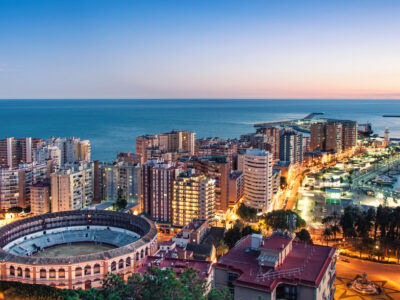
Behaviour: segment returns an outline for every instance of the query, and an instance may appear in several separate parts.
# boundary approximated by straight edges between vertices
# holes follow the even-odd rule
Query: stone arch
[[[99,274],[100,272],[100,267],[101,269],[100,264],[95,264],[93,270],[94,268],[94,274]]]
[[[84,275],[91,275],[91,267],[92,266],[88,265],[86,267],[85,265],[84,271]]]
[[[111,271],[116,271],[116,263],[114,260],[111,264]]]

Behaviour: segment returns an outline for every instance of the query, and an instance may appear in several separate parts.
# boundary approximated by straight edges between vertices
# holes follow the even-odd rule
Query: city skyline
[[[400,60],[397,54],[400,50],[396,29],[400,26],[399,4],[394,1],[338,1],[327,3],[312,1],[279,3],[260,1],[210,1],[192,2],[180,1],[122,2],[96,1],[96,5],[87,1],[53,1],[18,2],[5,0],[0,5],[0,35],[5,46],[0,48],[0,99],[54,98],[259,98],[396,99],[400,99]]]

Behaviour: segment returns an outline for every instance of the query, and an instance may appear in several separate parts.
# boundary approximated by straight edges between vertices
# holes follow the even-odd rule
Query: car
[[[347,258],[341,258],[342,261],[348,263],[350,263],[350,260]]]

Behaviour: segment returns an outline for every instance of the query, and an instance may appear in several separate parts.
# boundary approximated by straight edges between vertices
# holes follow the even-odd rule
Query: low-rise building
[[[214,265],[215,273],[214,286],[219,289],[229,288],[233,294],[235,300],[244,299],[252,300],[263,299],[292,299],[323,300],[328,299],[333,300],[335,291],[334,283],[336,276],[335,270],[336,258],[336,250],[331,247],[295,242],[289,234],[283,233],[276,233],[268,238],[257,234],[249,235],[241,240],[225,255]]]

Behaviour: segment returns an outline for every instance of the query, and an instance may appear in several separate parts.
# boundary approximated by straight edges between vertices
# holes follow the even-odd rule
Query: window
[[[91,275],[91,266],[86,266],[84,269],[84,275]]]
[[[22,277],[23,275],[22,268],[18,267],[20,268],[17,268],[17,275],[18,277]]]
[[[15,276],[15,269],[12,265],[9,270],[10,274],[10,276]]]
[[[95,264],[94,267],[94,274],[96,274],[100,273],[100,265],[99,264]]]
[[[40,278],[42,279],[46,279],[46,270],[45,269],[41,269],[40,272]]]
[[[79,267],[75,269],[75,277],[79,277],[82,276],[82,268]]]
[[[126,267],[130,267],[131,265],[131,259],[129,256],[126,260]]]
[[[30,278],[30,269],[26,268],[25,271],[25,278]]]
[[[118,269],[123,269],[124,267],[124,261],[121,259],[120,258],[118,265]]]
[[[111,271],[116,271],[116,263],[114,260],[111,265]]]
[[[64,269],[60,269],[59,272],[59,278],[65,278],[65,270]]]
[[[56,273],[55,269],[50,269],[49,274],[49,278],[56,278]]]

